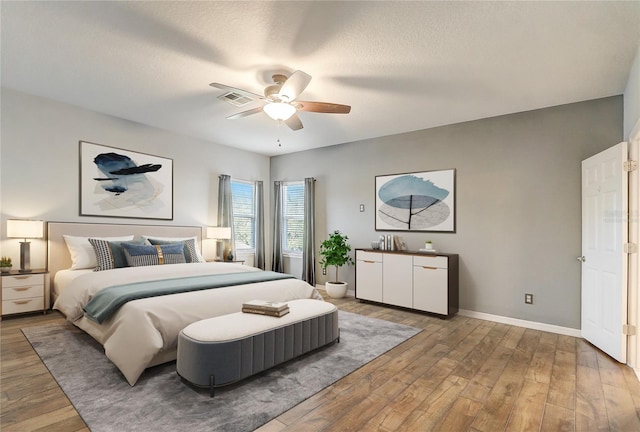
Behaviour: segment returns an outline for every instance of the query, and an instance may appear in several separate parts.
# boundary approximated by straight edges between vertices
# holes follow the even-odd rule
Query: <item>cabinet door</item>
[[[414,290],[414,308],[420,310],[444,315],[448,315],[448,270],[445,268],[440,268],[428,266],[413,266]]]
[[[383,302],[394,305],[411,308],[413,307],[413,290],[412,271],[413,261],[411,255],[391,254],[386,253],[383,257]]]
[[[378,261],[368,260],[356,260],[356,298],[361,299],[382,302],[383,298],[382,291],[382,263]]]

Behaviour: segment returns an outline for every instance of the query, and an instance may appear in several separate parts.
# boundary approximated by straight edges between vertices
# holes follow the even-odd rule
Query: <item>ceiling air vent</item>
[[[220,99],[238,107],[243,106],[253,101],[253,99],[235,92],[231,91],[217,97]]]

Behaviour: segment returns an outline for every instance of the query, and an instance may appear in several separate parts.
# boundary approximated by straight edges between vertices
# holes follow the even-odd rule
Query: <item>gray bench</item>
[[[291,312],[281,317],[274,317],[240,312],[198,321],[187,326],[179,333],[178,341],[176,369],[179,376],[184,380],[198,387],[208,387],[213,397],[215,387],[233,383],[331,343],[339,339],[338,310],[333,304],[319,300],[307,299],[287,301]]]

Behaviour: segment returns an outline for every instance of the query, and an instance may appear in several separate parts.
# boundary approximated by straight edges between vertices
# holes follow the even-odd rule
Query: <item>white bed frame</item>
[[[69,222],[47,222],[47,231],[48,244],[47,251],[47,267],[50,273],[50,280],[52,288],[57,271],[71,268],[71,259],[68,249],[62,235],[105,237],[131,235],[137,236],[146,235],[162,237],[197,237],[201,249],[202,241],[203,227],[193,226],[142,225],[124,224],[83,223]]]

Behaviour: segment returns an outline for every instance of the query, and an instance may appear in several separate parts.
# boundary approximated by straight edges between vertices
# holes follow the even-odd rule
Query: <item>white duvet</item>
[[[130,384],[134,385],[144,370],[148,367],[176,359],[178,332],[189,324],[199,320],[240,311],[242,303],[256,299],[285,302],[290,300],[311,298],[322,299],[317,290],[306,282],[296,279],[288,279],[190,292],[136,300],[123,305],[118,312],[101,325],[85,317],[82,309],[98,291],[110,286],[140,281],[219,273],[262,271],[256,268],[232,263],[193,263],[144,267],[130,267],[105,271],[87,273],[75,278],[60,293],[54,305],[54,309],[60,310],[69,320],[89,334],[103,345],[106,355],[120,370]]]

